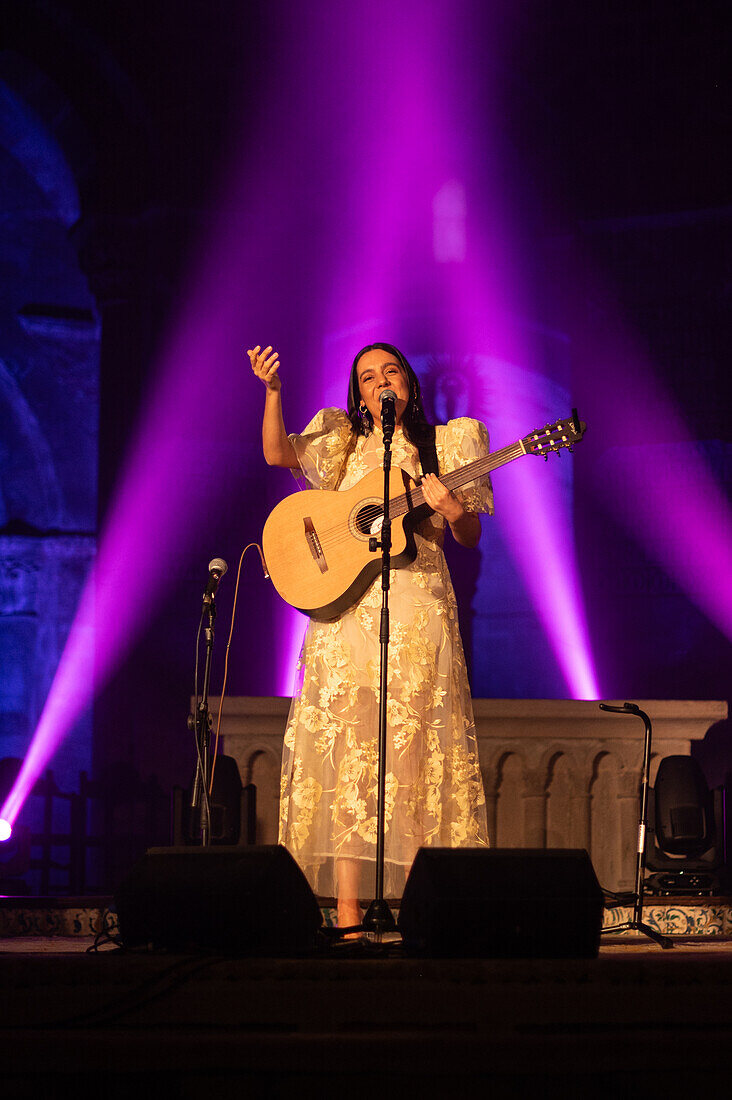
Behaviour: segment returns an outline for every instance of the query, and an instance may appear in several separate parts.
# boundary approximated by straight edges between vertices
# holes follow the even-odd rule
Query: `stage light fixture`
[[[667,756],[660,763],[649,803],[649,816],[646,846],[647,890],[657,894],[684,894],[707,895],[719,892],[722,886],[721,876],[725,861],[725,808],[724,791],[721,787],[710,791],[698,762],[690,756]]]
[[[0,819],[0,842],[4,842],[10,839],[12,832],[12,828],[9,822],[3,819]]]

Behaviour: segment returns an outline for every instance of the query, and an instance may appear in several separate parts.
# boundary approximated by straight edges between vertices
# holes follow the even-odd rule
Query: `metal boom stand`
[[[206,651],[202,691],[200,699],[196,700],[196,709],[188,718],[188,728],[195,733],[197,759],[195,776],[191,800],[191,809],[195,811],[200,806],[201,845],[208,848],[211,839],[210,788],[211,775],[210,764],[210,748],[211,718],[208,702],[212,656],[215,634],[216,605],[215,600],[215,586],[218,581],[217,576],[215,582],[209,582],[209,586],[204,594],[202,616],[208,615],[208,623],[205,629]],[[220,559],[214,559],[208,569],[220,562],[226,570],[226,564]],[[212,571],[211,576],[217,575]]]
[[[391,556],[390,481],[391,459],[391,443],[395,426],[395,405],[382,400],[381,418],[384,441],[384,491],[383,514],[380,542],[375,537],[370,540],[370,549],[375,552],[379,547],[382,552],[382,602],[380,622],[380,680],[378,754],[378,786],[375,893],[362,922],[362,930],[375,933],[378,940],[384,932],[392,932],[397,928],[393,915],[383,895],[384,885],[385,786],[386,782],[388,657],[389,635],[389,597]]]
[[[650,717],[634,703],[625,702],[622,707],[599,703],[602,710],[633,715],[642,719],[645,727],[645,736],[637,852],[635,887],[634,894],[633,914],[631,919],[612,928],[602,929],[602,934],[612,934],[631,930],[640,932],[665,949],[673,947],[673,942],[644,923],[642,918],[645,863],[645,843],[647,820],[652,730]]]

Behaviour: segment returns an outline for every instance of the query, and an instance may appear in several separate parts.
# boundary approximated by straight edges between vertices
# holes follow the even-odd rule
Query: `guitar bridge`
[[[312,519],[308,516],[303,518],[306,539],[311,553],[319,568],[322,574],[327,571],[328,567],[321,545],[319,538],[315,530]]]

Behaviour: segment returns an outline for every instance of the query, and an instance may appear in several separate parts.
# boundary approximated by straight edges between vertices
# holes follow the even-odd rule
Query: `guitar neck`
[[[520,440],[510,445],[448,473],[439,476],[439,480],[448,490],[453,490],[471,482],[485,478],[494,470],[527,453]],[[401,494],[393,499],[389,509],[390,517],[395,518],[425,503],[422,490],[418,485],[409,495]]]

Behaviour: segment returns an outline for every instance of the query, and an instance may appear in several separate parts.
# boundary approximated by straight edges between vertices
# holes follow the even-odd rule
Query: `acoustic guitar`
[[[276,589],[287,603],[318,621],[332,621],[357,602],[381,570],[381,558],[375,544],[382,525],[384,472],[380,467],[367,474],[350,490],[306,490],[289,495],[274,508],[265,524],[262,541],[267,568]],[[544,455],[571,447],[583,437],[587,424],[579,421],[576,408],[571,418],[546,425],[506,447],[438,477],[450,491],[488,476],[492,471],[526,454]],[[415,528],[433,512],[424,500],[420,484],[398,466],[390,470],[389,492],[392,533],[391,567],[402,568],[416,559]]]

